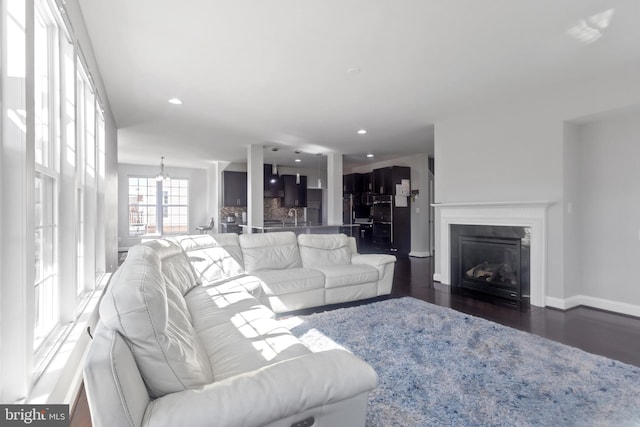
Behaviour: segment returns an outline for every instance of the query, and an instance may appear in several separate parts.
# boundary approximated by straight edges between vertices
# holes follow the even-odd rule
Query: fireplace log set
[[[469,279],[479,280],[492,283],[509,284],[514,285],[518,284],[516,275],[512,268],[509,264],[502,263],[496,264],[485,261],[466,271],[465,275]]]

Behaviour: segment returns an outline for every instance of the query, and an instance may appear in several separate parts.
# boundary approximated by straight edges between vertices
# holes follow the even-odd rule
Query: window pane
[[[188,232],[188,180],[180,179],[171,179],[163,182],[163,227],[162,234],[179,234]]]
[[[35,207],[34,264],[35,307],[34,344],[36,349],[58,323],[57,309],[58,305],[55,289],[57,281],[57,265],[55,259],[55,235],[56,231],[55,216],[55,180],[50,177],[37,172],[34,183],[35,191]]]
[[[145,178],[131,177],[129,180],[129,235],[141,235],[149,233],[155,233],[155,200],[156,184],[155,180]]]
[[[49,71],[50,63],[50,42],[49,29],[45,19],[37,7],[35,11],[34,28],[34,96],[35,140],[35,162],[44,166],[49,166],[49,121],[50,95],[49,91],[50,83],[50,75]]]

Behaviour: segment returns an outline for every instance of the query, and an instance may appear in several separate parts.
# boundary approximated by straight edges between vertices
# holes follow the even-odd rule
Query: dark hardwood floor
[[[407,258],[398,260],[395,270],[394,282],[391,297],[411,296],[435,304],[453,309],[554,340],[572,346],[633,365],[640,366],[640,318],[622,315],[585,307],[578,307],[567,311],[563,311],[547,308],[532,307],[525,312],[464,296],[451,294],[448,286],[433,282],[433,258]],[[71,416],[71,427],[90,427],[91,423],[85,394],[83,388]],[[319,310],[301,310],[296,314],[303,314]],[[325,308],[330,309],[354,304],[342,304]]]

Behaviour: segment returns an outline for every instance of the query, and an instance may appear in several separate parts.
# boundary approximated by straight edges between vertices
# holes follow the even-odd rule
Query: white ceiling
[[[344,152],[346,165],[365,161],[364,154],[375,153],[375,160],[433,151],[434,123],[462,110],[570,81],[606,73],[638,61],[640,41],[640,0],[321,0],[237,0],[233,1],[191,0],[181,2],[161,0],[79,0],[119,133],[119,163],[157,164],[161,155],[166,156],[166,165],[204,167],[211,161],[245,162],[248,144],[265,144],[268,160],[274,145],[281,147],[279,157],[296,149],[310,153]],[[581,42],[566,32],[582,20],[603,35],[594,43]],[[609,25],[602,29],[593,17],[613,9]],[[185,101],[177,107],[166,101],[173,96]],[[369,130],[366,135],[355,134],[360,127]]]

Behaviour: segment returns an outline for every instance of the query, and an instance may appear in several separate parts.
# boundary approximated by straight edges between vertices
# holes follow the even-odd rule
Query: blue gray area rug
[[[379,374],[379,386],[370,395],[366,426],[640,426],[640,368],[599,356],[540,337],[409,297],[280,320],[313,351],[342,347],[370,363]]]

